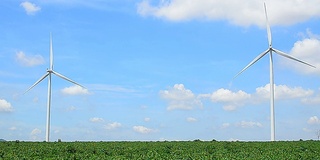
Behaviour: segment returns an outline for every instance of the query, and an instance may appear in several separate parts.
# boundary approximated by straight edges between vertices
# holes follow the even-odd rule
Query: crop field
[[[209,141],[172,141],[150,142],[25,142],[14,141],[10,142],[0,142],[0,159],[320,159],[320,141],[290,141],[268,142],[231,142]]]

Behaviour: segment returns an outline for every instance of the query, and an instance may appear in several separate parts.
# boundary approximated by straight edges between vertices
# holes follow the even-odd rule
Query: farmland
[[[172,141],[150,142],[21,142],[17,141],[7,142],[0,142],[0,159],[320,159],[320,141],[290,141],[268,142],[231,142],[209,141],[200,141]]]

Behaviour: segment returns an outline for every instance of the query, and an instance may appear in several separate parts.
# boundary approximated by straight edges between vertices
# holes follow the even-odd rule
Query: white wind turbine
[[[274,99],[274,83],[273,64],[273,58],[272,56],[273,52],[285,57],[296,61],[312,67],[316,68],[316,67],[310,64],[291,56],[291,55],[285,53],[272,47],[272,38],[270,26],[268,20],[266,5],[264,2],[265,15],[266,17],[267,33],[269,46],[267,50],[263,52],[259,55],[252,61],[243,69],[233,78],[235,78],[238,76],[248,68],[252,65],[259,60],[268,53],[269,53],[270,59],[270,97],[271,121],[271,141],[274,141],[275,139],[275,126]]]
[[[30,90],[44,79],[47,77],[48,77],[48,87],[47,112],[46,130],[46,141],[49,142],[50,124],[50,115],[51,97],[51,74],[55,74],[57,76],[70,82],[80,86],[84,88],[84,87],[68,78],[61,74],[53,70],[53,56],[52,41],[52,37],[50,33],[50,63],[49,70],[48,68],[45,75],[44,75],[29,88],[25,93],[29,91]]]

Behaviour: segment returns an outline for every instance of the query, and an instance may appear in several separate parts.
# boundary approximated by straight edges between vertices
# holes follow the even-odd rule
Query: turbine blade
[[[37,81],[27,90],[22,94],[24,94],[30,90],[34,87],[44,79],[51,73],[48,72]]]
[[[52,35],[50,32],[50,70],[53,70],[53,54],[52,41]]]
[[[267,32],[269,47],[273,46],[272,45],[272,38],[271,29],[269,23],[269,22],[267,14],[267,10],[265,2],[264,4],[265,14],[266,18]]]
[[[314,68],[317,68],[315,66],[303,61],[296,58],[286,53],[276,49],[272,48],[272,50],[276,52],[278,54],[285,57],[299,62]]]
[[[245,67],[232,79],[235,79],[237,77],[248,68],[255,63],[270,51],[270,49],[267,49],[267,50],[263,52],[259,55]]]
[[[66,80],[79,86],[83,88],[86,88],[81,85],[70,79],[63,75],[58,73],[59,72],[52,71],[52,73],[53,73],[59,77]]]

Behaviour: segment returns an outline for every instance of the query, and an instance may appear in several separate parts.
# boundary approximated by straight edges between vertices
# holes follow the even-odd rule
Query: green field
[[[48,142],[23,142],[15,141],[13,142],[0,142],[0,159],[82,159],[198,159],[196,160],[203,159],[320,159],[320,141],[291,141],[269,142],[231,142],[209,141],[175,141],[153,142]]]

